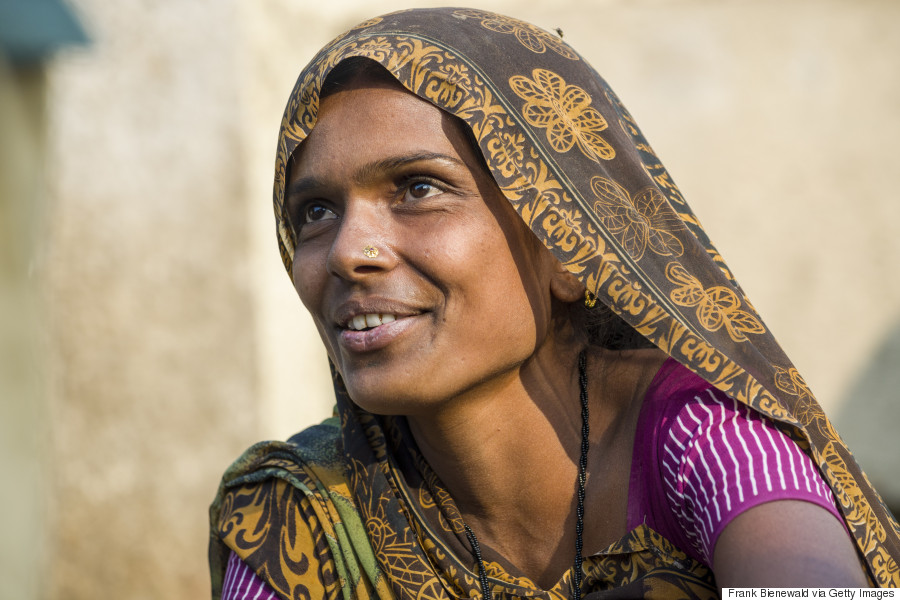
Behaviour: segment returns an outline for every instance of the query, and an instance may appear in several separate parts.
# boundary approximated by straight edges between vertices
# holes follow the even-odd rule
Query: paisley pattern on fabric
[[[754,315],[747,311],[741,309],[741,302],[737,293],[728,286],[714,286],[706,289],[679,262],[672,262],[667,265],[666,274],[670,281],[678,285],[670,294],[671,299],[678,305],[686,307],[696,307],[697,320],[707,331],[715,332],[724,326],[732,340],[739,342],[747,340],[746,334],[764,334],[766,330]]]
[[[286,107],[277,147],[274,198],[279,248],[289,275],[294,255],[294,232],[283,206],[285,182],[291,155],[316,124],[322,82],[334,65],[351,56],[364,56],[384,66],[406,89],[461,119],[471,130],[500,189],[530,229],[591,292],[658,347],[721,390],[771,420],[808,452],[833,490],[873,583],[900,587],[900,530],[794,367],[756,313],[669,174],[614,91],[566,43],[526,23],[478,10],[425,9],[400,12],[369,20],[335,39],[318,53],[300,75]],[[215,592],[229,549],[235,551],[286,599],[307,597],[458,598],[480,595],[474,563],[453,500],[415,450],[402,419],[383,419],[356,408],[334,376],[340,422],[305,432],[287,444],[271,443],[252,448],[226,474],[211,513],[210,556]],[[662,597],[716,597],[713,575],[646,527],[639,527],[601,554],[586,560],[584,586],[588,598]],[[516,576],[500,557],[486,557],[492,586],[507,597],[568,598],[570,572],[551,590],[537,590],[530,581]]]
[[[547,130],[546,134],[552,148],[557,152],[566,153],[575,145],[587,156],[596,159],[610,160],[615,157],[615,149],[599,134],[608,127],[603,116],[591,106],[591,97],[582,89],[574,85],[568,85],[557,73],[544,69],[535,69],[532,73],[532,79],[519,75],[511,77],[509,81],[511,89],[526,102],[522,109],[522,113],[528,123],[534,127]]]
[[[600,218],[604,226],[613,234],[632,259],[639,260],[648,247],[654,252],[662,256],[679,256],[683,254],[683,245],[671,231],[683,228],[680,220],[657,189],[652,186],[641,190],[633,200],[626,190],[613,181],[596,175],[591,181],[591,187],[598,199],[594,205],[594,211]]]

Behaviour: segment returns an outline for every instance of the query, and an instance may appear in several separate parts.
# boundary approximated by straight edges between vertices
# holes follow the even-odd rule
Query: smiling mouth
[[[389,313],[368,313],[354,316],[345,326],[346,329],[353,331],[366,331],[387,323],[397,320],[397,315]]]

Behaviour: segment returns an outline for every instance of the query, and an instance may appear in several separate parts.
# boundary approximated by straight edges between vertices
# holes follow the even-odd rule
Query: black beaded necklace
[[[589,418],[586,364],[586,352],[582,349],[578,360],[582,429],[581,450],[579,462],[579,473],[577,481],[577,493],[575,554],[571,586],[572,592],[572,600],[580,600],[581,596],[583,536],[584,522],[584,506],[587,458],[589,446]],[[464,525],[466,535],[478,564],[480,585],[482,590],[482,600],[491,600],[486,571],[477,538],[468,525]]]

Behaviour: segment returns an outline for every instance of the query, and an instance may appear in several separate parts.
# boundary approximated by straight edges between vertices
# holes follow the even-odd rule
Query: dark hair
[[[572,317],[574,322],[586,332],[589,342],[593,345],[612,350],[623,350],[655,347],[652,343],[634,329],[602,302],[597,302],[593,308],[588,308],[583,302],[572,306]],[[350,86],[362,78],[394,84],[398,83],[392,74],[380,64],[366,57],[350,57],[337,64],[326,77],[320,91],[320,100],[345,88]],[[457,118],[475,155],[479,160],[483,169],[490,175],[490,169],[482,151],[470,127],[463,121]]]
[[[359,56],[354,56],[343,60],[333,67],[323,82],[319,95],[320,100],[346,87],[350,87],[359,79],[364,78],[375,81],[395,84],[399,83],[396,79],[385,67],[371,59]]]
[[[654,344],[647,339],[599,300],[593,308],[589,308],[582,303],[579,303],[580,316],[589,341],[593,345],[612,350],[626,350],[644,348],[655,348]]]

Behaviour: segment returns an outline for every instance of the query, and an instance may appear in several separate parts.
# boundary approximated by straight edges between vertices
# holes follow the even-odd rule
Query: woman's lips
[[[414,326],[421,314],[405,316],[400,316],[369,329],[359,331],[345,328],[341,329],[339,338],[341,346],[352,352],[361,353],[379,350],[387,346]]]

